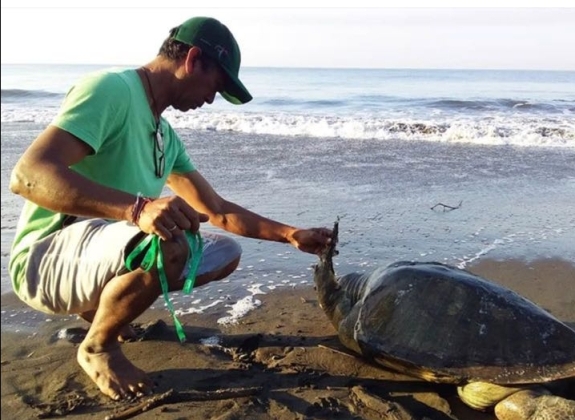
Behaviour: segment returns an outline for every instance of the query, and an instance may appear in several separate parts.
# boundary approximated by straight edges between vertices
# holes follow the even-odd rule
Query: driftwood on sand
[[[106,416],[105,420],[122,420],[132,418],[137,415],[163,405],[184,402],[217,400],[228,399],[232,399],[256,395],[261,392],[262,388],[258,387],[251,388],[225,389],[214,391],[182,391],[176,392],[172,389],[145,399],[136,405]]]

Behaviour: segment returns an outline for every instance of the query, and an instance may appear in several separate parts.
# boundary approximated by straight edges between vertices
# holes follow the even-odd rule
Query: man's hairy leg
[[[77,358],[79,364],[104,394],[116,400],[151,393],[152,383],[145,372],[135,366],[125,357],[117,340],[122,329],[151,306],[161,293],[161,288],[156,270],[147,273],[140,269],[111,279],[105,286],[100,297],[100,301],[88,333],[78,349]],[[162,243],[166,274],[172,288],[176,289],[185,263],[188,251],[187,244],[178,239]]]
[[[118,342],[125,342],[136,339],[137,335],[136,331],[132,327],[132,326],[128,324],[121,328],[118,337]],[[95,310],[79,313],[78,316],[87,322],[92,323],[95,315]]]
[[[114,399],[120,399],[149,393],[152,388],[152,382],[145,373],[130,362],[121,351],[118,339],[126,326],[152,305],[161,293],[161,287],[156,270],[147,273],[139,269],[130,273],[114,278],[107,283],[102,292],[99,305],[95,313],[83,313],[91,317],[92,324],[86,337],[78,349],[77,359],[80,365],[104,394]],[[162,243],[166,274],[170,291],[181,290],[183,286],[181,275],[188,253],[187,242],[183,236],[176,240]],[[240,258],[238,257],[220,269],[198,276],[195,283],[197,287],[227,277],[237,268]]]
[[[151,392],[151,382],[145,373],[130,362],[124,355],[117,340],[120,330],[126,325],[146,310],[158,297],[158,287],[152,284],[154,276],[141,270],[133,272],[114,278],[107,283],[102,292],[99,306],[86,336],[78,349],[77,358],[79,364],[104,394],[116,400],[128,397]]]
[[[211,273],[206,273],[196,278],[195,284],[196,288],[202,286],[212,281],[223,279],[233,273],[239,264],[239,258],[232,261],[227,265],[216,271]],[[126,342],[137,338],[137,334],[129,323],[121,328],[118,337],[118,342]],[[92,310],[78,314],[79,317],[91,324],[93,322],[96,311]],[[182,289],[182,285],[176,285],[171,285],[170,291]]]

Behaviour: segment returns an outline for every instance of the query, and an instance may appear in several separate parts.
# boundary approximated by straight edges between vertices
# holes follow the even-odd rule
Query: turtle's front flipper
[[[541,388],[518,391],[504,399],[495,406],[495,411],[496,417],[500,420],[558,420],[575,419],[575,401],[552,395]]]

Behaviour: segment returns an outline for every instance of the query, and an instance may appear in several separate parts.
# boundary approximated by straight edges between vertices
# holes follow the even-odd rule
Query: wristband
[[[139,191],[136,197],[136,200],[132,208],[131,217],[131,221],[134,225],[138,225],[138,221],[145,206],[153,200],[151,198],[143,196]]]

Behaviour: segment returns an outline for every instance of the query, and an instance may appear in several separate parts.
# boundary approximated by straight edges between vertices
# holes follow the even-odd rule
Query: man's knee
[[[235,271],[238,266],[240,261],[240,257],[238,256],[237,258],[233,260],[226,266],[216,274],[216,276],[214,280],[220,280],[230,275]]]
[[[204,241],[200,265],[196,273],[198,286],[214,280],[220,280],[230,275],[238,267],[242,252],[240,244],[235,240],[227,236],[211,234],[206,234],[203,239]],[[162,241],[161,246],[163,255],[166,274],[170,284],[170,291],[181,289],[190,267],[188,267],[189,259],[194,257],[189,255],[190,250],[190,246],[185,235],[181,235],[169,241]]]
[[[238,242],[232,238],[220,235],[206,235],[205,239],[204,250],[200,266],[198,270],[198,274],[217,273],[227,273],[222,277],[218,276],[218,278],[222,278],[230,274],[237,268],[242,254],[242,248]]]
[[[160,245],[164,264],[163,268],[168,279],[174,281],[179,280],[182,272],[186,266],[189,254],[189,246],[185,234],[174,236],[170,241],[160,241]]]

